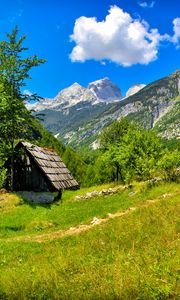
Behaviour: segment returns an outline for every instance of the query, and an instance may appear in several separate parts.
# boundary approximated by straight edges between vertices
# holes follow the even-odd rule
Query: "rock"
[[[108,195],[109,193],[107,189],[103,189],[102,191],[102,195]]]
[[[100,223],[100,219],[99,219],[96,217],[94,217],[91,223],[92,225],[96,225]]]
[[[76,227],[70,227],[69,230],[72,231],[76,229]]]
[[[102,99],[108,103],[108,102],[112,102],[114,100],[119,100],[122,98],[121,93],[121,92],[118,86],[113,83],[109,78],[104,78],[90,83],[88,86],[89,91],[91,91],[93,95],[96,95],[97,99]]]
[[[118,189],[123,191],[127,189],[127,186],[122,186],[124,187],[118,187],[120,188]]]
[[[108,218],[112,218],[113,216],[113,214],[109,213],[107,214]]]
[[[99,192],[98,191],[95,191],[91,192],[92,197],[93,196],[95,196],[99,195]]]
[[[127,195],[132,196],[133,196],[137,193],[135,192],[131,192]]]
[[[126,189],[128,187],[126,186],[118,186],[116,187],[107,189],[103,189],[103,190],[98,192],[98,191],[94,190],[96,191],[89,192],[82,196],[77,196],[76,195],[75,200],[80,201],[81,201],[93,198],[93,197],[102,196],[111,195],[118,192],[118,191],[122,191]]]
[[[133,95],[139,91],[147,85],[144,84],[136,84],[134,85],[128,89],[128,91],[126,93],[126,98]]]
[[[147,181],[150,182],[157,182],[162,181],[162,178],[158,177],[155,177]]]
[[[87,192],[89,193],[86,193],[85,197],[87,198],[91,198],[93,196],[91,192]]]
[[[79,201],[82,200],[82,196],[77,196],[76,195],[75,200]]]

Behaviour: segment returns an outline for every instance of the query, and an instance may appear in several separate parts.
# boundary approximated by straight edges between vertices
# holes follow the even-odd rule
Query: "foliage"
[[[96,176],[94,176],[95,180],[98,176],[99,182],[114,180],[124,182],[129,182],[135,179],[145,180],[152,177],[156,169],[157,162],[161,154],[161,145],[159,140],[157,136],[154,132],[146,130],[129,123],[128,119],[123,119],[120,121],[114,121],[108,128],[104,130],[100,139],[101,152],[99,157],[95,164],[95,168],[97,169]]]
[[[72,175],[76,178],[79,184],[81,184],[83,183],[86,172],[86,165],[81,158],[76,152],[71,149],[67,147],[62,158],[63,158],[64,163],[65,163],[69,170],[71,170]]]
[[[56,150],[59,155],[61,156],[64,154],[66,147],[58,140],[48,131],[39,123],[39,121],[34,118],[32,120],[32,126],[29,127],[28,135],[27,139],[33,143],[37,144],[42,147],[52,148],[52,149]]]
[[[7,41],[0,41],[0,76],[1,80],[0,87],[0,119],[1,123],[0,138],[0,142],[1,152],[3,152],[11,155],[11,189],[13,189],[13,179],[14,157],[15,154],[14,151],[16,140],[22,138],[26,132],[31,120],[30,113],[25,107],[24,101],[31,99],[38,99],[37,95],[35,94],[31,96],[24,95],[20,89],[26,85],[26,80],[31,78],[29,72],[32,68],[38,66],[46,61],[42,59],[38,59],[36,55],[30,57],[24,58],[24,51],[29,50],[22,45],[26,37],[22,35],[18,40],[18,29],[19,28],[15,27],[11,34],[7,34]]]
[[[95,184],[102,184],[106,182],[113,182],[114,178],[114,171],[115,173],[114,166],[112,165],[110,165],[105,156],[104,157],[100,151],[99,154],[99,155],[93,164],[89,164],[87,168],[87,172],[84,181],[84,185],[87,186],[91,186]]]
[[[14,151],[14,145],[16,140],[24,136],[26,133],[28,129],[28,125],[31,121],[30,113],[27,111],[22,101],[18,101],[20,100],[16,98],[12,98],[9,94],[9,84],[1,82],[0,85],[0,120],[1,124],[0,131],[0,140],[1,154],[1,158],[6,157]]]
[[[165,139],[161,139],[161,142],[163,146],[164,149],[165,147],[168,151],[172,151],[178,149],[176,150],[180,151],[180,140],[178,139],[168,139],[170,140]]]
[[[131,124],[130,124],[127,118],[123,118],[119,123],[119,121],[115,121],[109,126],[104,129],[101,134],[100,139],[100,148],[105,151],[109,146],[119,143],[124,135],[131,129],[132,129],[135,127]]]
[[[173,180],[173,181],[177,180],[180,176],[180,152],[177,150],[171,151],[173,152],[166,151],[158,163],[158,166],[163,175],[164,179],[169,180]]]

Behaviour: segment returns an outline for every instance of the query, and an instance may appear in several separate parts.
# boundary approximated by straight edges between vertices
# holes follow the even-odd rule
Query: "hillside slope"
[[[132,299],[152,300],[157,299],[178,299],[180,290],[179,281],[179,220],[180,206],[178,185],[174,183],[164,183],[150,189],[144,185],[135,185],[132,190],[123,190],[112,196],[103,196],[80,202],[74,200],[73,192],[65,192],[63,204],[55,203],[50,206],[38,205],[30,205],[14,195],[0,195],[1,206],[0,211],[2,217],[0,221],[0,296],[1,300],[18,299]],[[87,232],[66,236],[55,236],[56,230],[69,228],[73,231],[72,225],[81,228],[83,223],[94,224],[90,221],[95,218],[109,218],[109,221],[92,226]],[[113,213],[121,212],[116,218],[110,218]],[[135,211],[127,208],[136,206]],[[46,235],[46,239],[42,239],[42,235]],[[39,240],[32,237],[39,236]],[[75,194],[84,192],[76,191]]]
[[[168,76],[156,81],[148,85],[135,94],[121,101],[112,104],[108,107],[100,114],[89,122],[87,122],[81,132],[76,132],[73,139],[70,140],[70,144],[77,147],[84,145],[89,145],[96,140],[101,129],[110,124],[114,120],[124,117],[128,117],[129,120],[140,124],[144,127],[150,129],[155,128],[161,136],[168,138],[180,138],[180,120],[179,116],[180,110],[180,70]]]

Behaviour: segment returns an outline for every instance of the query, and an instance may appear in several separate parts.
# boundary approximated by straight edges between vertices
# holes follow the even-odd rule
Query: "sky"
[[[19,36],[24,35],[28,36],[23,45],[28,47],[27,56],[35,54],[40,58],[46,59],[46,63],[36,68],[31,71],[32,80],[27,81],[27,86],[23,89],[27,92],[37,93],[41,96],[51,98],[56,96],[58,92],[76,82],[86,87],[91,82],[108,76],[112,81],[120,87],[123,96],[132,85],[139,83],[147,84],[170,74],[180,68],[180,0],[174,0],[111,0],[93,0],[89,1],[79,0],[0,0],[0,40],[6,39],[6,33],[10,33],[15,26],[19,26]]]

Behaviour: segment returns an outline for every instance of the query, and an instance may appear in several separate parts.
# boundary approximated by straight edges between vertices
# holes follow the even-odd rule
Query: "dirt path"
[[[126,215],[127,215],[141,207],[147,207],[153,204],[158,202],[163,199],[168,198],[174,194],[167,193],[156,199],[151,200],[147,200],[141,205],[129,208],[124,211],[118,212],[113,214],[109,213],[106,218],[96,218],[95,216],[90,224],[85,224],[74,227],[70,227],[69,229],[65,230],[60,230],[52,232],[40,234],[38,235],[22,236],[13,238],[9,239],[11,238],[6,239],[7,242],[17,241],[30,242],[36,242],[41,243],[54,240],[62,237],[76,235],[89,230],[94,227],[101,224],[106,223],[111,219],[112,219]]]

